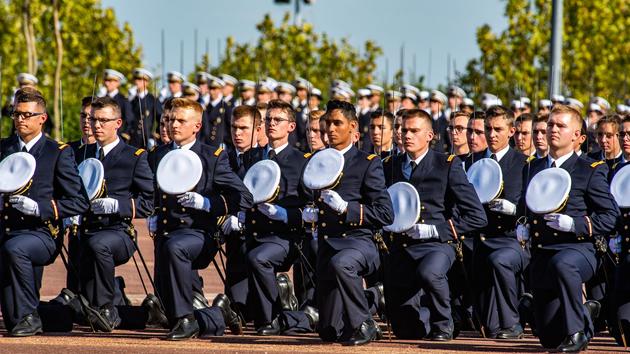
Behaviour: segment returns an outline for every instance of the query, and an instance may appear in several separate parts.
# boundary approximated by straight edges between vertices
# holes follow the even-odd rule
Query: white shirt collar
[[[509,147],[509,143],[506,147],[499,151],[495,153],[497,160],[497,162],[501,160],[509,150],[510,146]],[[492,154],[492,153],[489,148],[486,151],[486,153],[485,157],[490,158],[490,157]]]
[[[419,165],[419,164],[427,154],[429,150],[428,148],[424,153],[417,158],[413,160],[411,160],[411,158],[409,154],[405,154],[406,156],[406,160],[405,164],[408,165],[409,165],[410,162],[413,161],[416,163],[416,166]]]
[[[611,159],[616,159],[620,158],[623,154],[623,151],[619,150],[621,151],[614,157]],[[602,161],[609,160],[605,158],[605,153],[602,149],[601,154],[601,159]]]
[[[177,98],[181,97],[182,96],[182,92],[180,90],[179,92],[173,93],[172,92],[172,97]]]
[[[116,140],[104,146],[100,146],[100,145],[97,141],[97,155],[95,156],[99,156],[100,151],[98,150],[103,149],[104,155],[105,156],[115,147],[117,146],[120,141],[120,140],[117,136]]]
[[[281,146],[273,149],[275,151],[276,155],[279,155],[281,151],[282,151],[290,144],[287,142]],[[269,153],[271,149],[272,149],[270,144],[268,144],[265,150],[266,157]]]
[[[177,149],[190,150],[193,145],[195,144],[196,140],[195,138],[192,142],[182,145],[181,147],[179,146],[173,141],[173,145],[175,149]]]
[[[578,150],[574,152],[578,155],[578,157],[582,155],[583,153],[583,151],[582,150]]]
[[[620,164],[624,164],[628,162],[629,161],[625,158],[626,157],[622,155],[622,160],[621,158]]]
[[[210,101],[210,94],[208,93],[206,94],[202,96],[201,95],[201,99],[204,105],[207,105]]]
[[[353,146],[353,145],[351,142],[348,146],[340,150],[339,150],[342,155],[346,155],[344,154],[349,151]]]
[[[148,92],[146,89],[145,91],[139,92],[138,91],[137,96],[141,99],[143,99],[148,93]]]
[[[223,95],[220,95],[217,99],[210,102],[211,106],[214,107],[218,105],[223,99]]]
[[[254,97],[251,98],[243,102],[243,104],[248,105],[255,105],[256,102]]]
[[[550,156],[552,155],[548,154],[547,156],[548,162],[547,166],[550,167],[554,161],[555,161],[556,165],[556,167],[561,167],[563,163],[569,159],[574,153],[574,151],[572,151],[562,156],[555,160]]]
[[[35,136],[32,140],[25,144],[21,137],[18,136],[20,151],[25,147],[26,147],[27,151],[31,152],[30,151],[35,144],[42,138],[43,134],[41,131],[37,136]]]
[[[226,96],[222,99],[226,102],[228,102],[232,100],[233,96],[231,93],[229,96]]]
[[[107,94],[110,98],[114,98],[118,93],[119,91],[118,89],[114,89],[116,90],[107,93]]]

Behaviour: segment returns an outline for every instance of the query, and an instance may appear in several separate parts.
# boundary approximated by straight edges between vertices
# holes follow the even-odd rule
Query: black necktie
[[[411,177],[411,175],[412,175],[414,171],[417,166],[417,163],[414,161],[410,161],[409,163],[411,171],[410,170],[410,175],[409,177]]]
[[[491,154],[490,158],[496,161],[498,161],[497,158],[496,154],[492,153],[494,154]]]
[[[268,159],[273,160],[275,160],[276,156],[276,153],[274,149],[271,149],[268,153]]]
[[[238,166],[237,169],[237,175],[242,178],[243,178],[246,172],[244,164],[244,159],[243,154],[239,154],[237,158],[237,162]]]
[[[21,150],[21,152],[28,152],[27,148],[25,147],[27,146],[23,146]]]
[[[550,167],[554,168],[557,167],[556,164],[556,163],[557,162],[553,161]]]
[[[98,154],[98,159],[101,161],[103,161],[105,157],[104,150],[103,148],[100,148]]]

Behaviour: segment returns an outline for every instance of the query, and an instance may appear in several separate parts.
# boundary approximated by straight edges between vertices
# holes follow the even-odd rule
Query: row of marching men
[[[472,268],[462,264],[463,281],[474,285],[472,317],[485,336],[502,339],[521,338],[523,329],[516,309],[524,288],[532,293],[536,332],[544,345],[568,352],[585,348],[593,333],[590,314],[582,305],[582,284],[593,277],[596,269],[595,236],[611,234],[620,211],[609,190],[606,164],[580,159],[575,153],[583,125],[580,113],[564,104],[553,108],[547,123],[548,157],[532,160],[510,148],[508,139],[514,132],[514,113],[498,105],[488,109],[482,122],[488,147],[464,160],[430,149],[434,136],[431,117],[421,109],[406,110],[400,118],[403,153],[385,159],[382,165],[378,156],[360,151],[353,144],[359,140],[358,121],[353,104],[332,100],[320,122],[313,118],[308,127],[312,143],[331,147],[310,156],[289,145],[289,133],[295,129],[295,111],[289,103],[271,100],[264,118],[268,145],[256,147],[263,119],[256,108],[245,105],[232,112],[231,127],[236,148],[227,152],[200,143],[196,137],[202,127],[202,106],[191,99],[171,99],[165,106],[166,135],[173,141],[148,154],[119,140],[117,130],[122,124],[119,106],[111,99],[90,100],[89,123],[97,144],[81,146],[76,153],[78,161],[92,159],[106,185],[82,186],[70,150],[41,136],[46,100],[35,90],[21,90],[16,95],[16,109],[12,114],[18,134],[2,142],[3,158],[30,160],[34,172],[6,189],[3,214],[3,317],[11,335],[21,336],[41,333],[42,325],[37,309],[37,288],[41,281],[41,269],[56,257],[60,219],[80,214],[79,296],[65,300],[77,302],[85,320],[96,329],[110,331],[125,321],[123,307],[117,305],[113,267],[130,260],[136,248],[131,219],[150,215],[148,222],[156,246],[155,297],[149,297],[138,311],[146,321],[169,327],[168,339],[185,339],[202,334],[221,335],[226,327],[239,334],[242,320],[252,319],[259,335],[316,330],[323,340],[358,346],[380,337],[380,330],[371,317],[381,306],[398,337],[448,341],[456,334],[448,280],[455,261],[472,260]],[[202,286],[196,270],[207,266],[221,249],[215,234],[219,224],[225,238],[228,258],[225,296],[219,295],[212,306],[194,310],[194,292]],[[293,265],[302,273],[303,297],[298,311],[286,305],[288,280],[277,281],[275,273]],[[381,271],[384,288],[377,283],[365,291],[362,279]],[[472,257],[462,257],[472,237]],[[40,154],[44,146],[57,154]],[[565,190],[556,196],[546,191]]]

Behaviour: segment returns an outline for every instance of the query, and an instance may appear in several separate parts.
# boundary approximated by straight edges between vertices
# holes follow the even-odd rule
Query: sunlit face
[[[80,127],[82,134],[83,138],[87,138],[93,135],[91,123],[91,105],[87,105],[81,109],[80,116]]]
[[[317,150],[323,149],[325,146],[321,136],[320,124],[320,120],[312,120],[309,122],[308,141],[310,149],[314,151]]]
[[[148,81],[142,78],[135,78],[134,81],[136,88],[137,86],[138,92],[143,92],[147,89]]]
[[[467,131],[466,131],[469,119],[467,116],[458,116],[450,121],[448,128],[449,135],[452,142],[455,147],[463,146],[467,144]]]
[[[326,115],[326,128],[330,146],[338,150],[345,148],[352,143],[353,134],[355,133],[358,125],[356,120],[349,120],[342,114],[340,110],[336,109]]]
[[[172,80],[168,82],[169,91],[174,95],[182,91],[182,84],[181,82]]]
[[[296,125],[295,121],[290,121],[289,113],[284,110],[275,108],[273,109],[267,110],[266,123],[266,133],[268,138],[272,141],[280,141],[288,138],[289,134],[295,129]]]
[[[547,123],[547,139],[549,147],[552,151],[568,151],[573,149],[575,140],[579,138],[580,134],[580,127],[572,119],[571,115],[567,113],[557,113],[551,115]]]
[[[531,151],[532,147],[532,121],[530,120],[528,121],[517,121],[515,124],[515,130],[514,139],[516,148],[521,152],[527,154]]]
[[[122,119],[119,114],[116,114],[112,107],[104,107],[96,110],[92,109],[90,121],[94,137],[99,144],[104,145],[108,144],[116,140],[117,136],[118,130],[122,125]]]
[[[383,117],[376,117],[371,120],[369,127],[370,136],[372,144],[379,147],[388,148],[392,145],[393,133],[392,127],[388,119],[384,119]]]
[[[469,122],[466,135],[467,135],[467,142],[469,146],[470,151],[475,153],[483,151],[487,149],[487,144],[484,127],[484,121],[481,119],[470,119]]]
[[[615,125],[611,123],[603,123],[605,124],[600,124],[597,130],[597,141],[599,145],[606,154],[618,154],[620,150],[619,134]]]
[[[168,117],[170,113],[165,112],[160,120],[159,131],[160,137],[160,141],[161,139],[162,143],[167,144],[171,142],[172,140],[170,136],[169,127],[169,119]]]
[[[394,129],[394,140],[399,149],[402,149],[404,145],[403,143],[402,134],[402,116],[398,116],[395,118]]]
[[[509,126],[508,121],[501,116],[497,117],[486,119],[485,128],[486,140],[489,148],[491,152],[495,153],[503,149],[508,146],[509,140],[514,134],[515,128]]]
[[[169,120],[168,129],[174,142],[179,145],[184,145],[194,140],[202,125],[201,120],[201,115],[192,109],[179,108],[175,108],[169,116]]]
[[[536,149],[540,152],[546,152],[548,148],[547,137],[547,122],[535,122],[533,131],[534,137],[534,145]]]
[[[120,84],[120,83],[117,79],[109,78],[105,78],[104,81],[104,85],[107,90],[107,92],[112,92],[119,88]]]
[[[630,122],[624,122],[621,127],[619,135],[620,144],[624,154],[626,156],[626,160],[630,155]]]
[[[404,119],[403,118],[401,131],[403,140],[403,144],[406,152],[413,156],[419,156],[430,147],[430,143],[434,136],[432,125],[427,119],[417,117]]]
[[[430,104],[429,104],[431,112],[431,114],[435,116],[436,115],[442,110],[442,106],[443,106],[441,102],[434,100],[430,100]]]
[[[16,131],[20,137],[33,136],[39,134],[42,130],[43,125],[47,118],[47,115],[44,108],[35,102],[20,102],[15,105],[13,115],[14,124]]]
[[[233,119],[231,125],[231,132],[232,140],[234,145],[238,151],[243,152],[248,151],[251,145],[257,141],[257,132],[259,127],[253,128],[253,117],[249,116],[244,116],[237,119]]]

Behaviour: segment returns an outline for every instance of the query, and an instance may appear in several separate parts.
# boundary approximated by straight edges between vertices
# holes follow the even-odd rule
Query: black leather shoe
[[[580,331],[566,337],[561,344],[557,347],[556,351],[559,352],[570,353],[579,352],[587,349],[588,343],[589,340],[583,331]]]
[[[524,335],[522,326],[520,324],[516,324],[510,328],[505,329],[501,329],[496,335],[496,339],[519,339],[523,338]]]
[[[79,295],[78,298],[81,304],[81,311],[83,312],[83,316],[85,320],[90,326],[95,331],[112,332],[113,328],[109,318],[105,317],[102,312],[98,309],[93,308],[85,297]]]
[[[231,304],[229,298],[224,294],[218,294],[213,301],[212,306],[219,307],[223,315],[226,327],[229,328],[232,334],[239,335],[243,334],[242,324],[239,317],[236,312],[231,309]]]
[[[171,331],[169,332],[165,338],[165,340],[177,341],[180,340],[186,340],[192,338],[196,338],[199,334],[199,326],[197,321],[193,318],[185,317],[181,317],[177,322]]]
[[[280,323],[280,321],[278,317],[276,317],[271,323],[258,328],[257,329],[257,334],[261,336],[269,336],[278,335],[282,333],[283,329]]]
[[[601,310],[601,303],[595,300],[587,300],[584,304],[590,316],[592,321],[594,322],[599,318]]]
[[[387,320],[386,315],[386,306],[384,292],[384,287],[383,283],[379,282],[377,282],[374,286],[377,291],[378,295],[377,304],[377,312],[379,317],[382,321],[386,321]]]
[[[50,302],[55,302],[62,305],[66,305],[70,303],[76,296],[72,291],[66,288],[63,288],[58,296],[51,300]]]
[[[293,285],[289,277],[286,273],[281,273],[276,276],[276,280],[279,292],[279,297],[282,309],[286,311],[296,311],[298,308],[298,302],[296,297],[294,291]]]
[[[427,337],[427,340],[434,341],[446,342],[452,340],[452,334],[450,333],[445,332],[437,330],[433,331],[431,331]]]
[[[341,343],[342,345],[347,346],[355,346],[364,345],[369,343],[374,340],[378,339],[378,335],[379,330],[374,321],[370,319],[363,322],[360,327],[356,329],[353,335],[346,341]]]
[[[96,320],[92,322],[92,326],[93,326],[95,330],[105,332],[111,332],[121,323],[121,319],[118,314],[115,308],[111,307],[104,307],[98,310],[98,312],[100,315]]]
[[[43,333],[42,324],[39,314],[36,311],[26,316],[19,321],[16,326],[14,326],[8,334],[10,336],[17,337],[21,337],[32,336],[38,334]]]
[[[198,310],[210,307],[209,301],[205,298],[204,294],[197,292],[193,291],[193,309]]]
[[[317,309],[316,308],[309,305],[306,305],[303,310],[308,319],[310,324],[313,331],[317,331],[317,329],[319,322],[319,313]]]
[[[147,309],[148,317],[146,323],[147,327],[160,328],[168,328],[168,321],[166,317],[162,306],[159,300],[156,296],[152,294],[148,294],[146,298],[142,302],[141,306]]]

